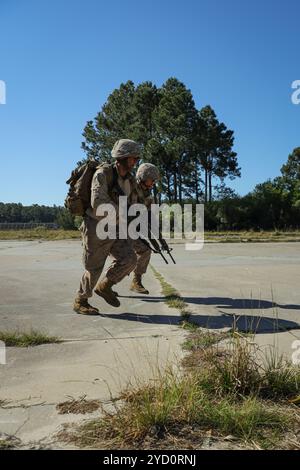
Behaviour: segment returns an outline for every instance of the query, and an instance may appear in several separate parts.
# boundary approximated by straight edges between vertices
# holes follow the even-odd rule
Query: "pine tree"
[[[202,147],[200,160],[205,174],[205,202],[212,200],[212,181],[215,176],[223,181],[228,175],[231,179],[241,175],[237,160],[237,155],[232,149],[234,141],[234,134],[232,130],[228,130],[224,123],[219,122],[213,109],[209,106],[206,106],[201,109],[199,115],[201,122],[201,128],[202,132],[201,139],[201,147]]]
[[[135,91],[133,81],[129,81],[120,85],[119,89],[115,89],[109,96],[107,102],[103,105],[102,109],[97,115],[93,121],[88,121],[84,129],[83,134],[85,140],[82,144],[82,148],[86,152],[87,158],[94,158],[100,161],[110,161],[111,157],[111,150],[116,140],[123,138],[134,138],[134,131],[136,118],[133,103]]]
[[[155,127],[154,140],[150,146],[153,152],[153,147],[160,148],[161,154],[160,162],[157,162],[164,177],[164,182],[168,197],[175,202],[182,202],[184,191],[184,178],[189,174],[192,149],[192,140],[197,118],[197,113],[191,92],[186,88],[184,84],[175,78],[169,78],[160,90],[160,98],[158,106],[154,109],[154,123]]]

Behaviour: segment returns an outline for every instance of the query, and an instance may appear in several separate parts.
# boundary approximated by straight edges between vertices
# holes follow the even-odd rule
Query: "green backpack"
[[[69,190],[65,200],[65,206],[73,216],[83,216],[88,208],[90,207],[91,191],[91,185],[93,176],[97,169],[101,167],[107,169],[106,173],[109,189],[113,187],[118,176],[111,163],[100,163],[98,161],[90,159],[81,165],[73,170],[70,177],[66,182],[69,186]]]

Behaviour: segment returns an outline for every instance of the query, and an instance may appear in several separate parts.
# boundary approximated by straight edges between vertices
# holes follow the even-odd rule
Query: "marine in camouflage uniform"
[[[151,190],[156,181],[160,178],[159,169],[154,165],[149,163],[140,164],[136,174],[137,185],[135,190],[137,202],[146,206],[149,211],[151,209],[151,205],[154,201],[151,195]],[[134,270],[134,274],[130,289],[131,290],[140,293],[149,294],[149,291],[142,285],[142,275],[145,274],[150,261],[151,253],[151,249],[139,239],[135,240],[132,240],[132,244],[137,257],[137,262]]]
[[[88,298],[92,297],[93,291],[102,297],[110,304],[117,308],[120,304],[116,294],[111,287],[119,282],[135,268],[137,259],[130,240],[116,239],[99,239],[96,233],[97,223],[103,218],[96,215],[98,205],[111,203],[118,214],[119,188],[128,198],[128,203],[132,204],[132,198],[135,193],[136,183],[135,178],[130,172],[139,159],[139,147],[137,143],[128,139],[121,139],[115,143],[112,152],[112,157],[116,160],[114,164],[101,164],[93,176],[91,187],[91,207],[87,209],[83,222],[80,228],[82,234],[84,274],[83,274],[74,304],[74,310],[81,314],[99,314],[98,309],[88,304]],[[105,263],[108,256],[112,257],[113,261],[106,272],[104,278],[99,281]]]

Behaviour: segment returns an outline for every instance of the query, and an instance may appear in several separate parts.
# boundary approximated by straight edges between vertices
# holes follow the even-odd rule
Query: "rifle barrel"
[[[170,251],[168,251],[168,253],[170,257],[174,264],[176,264],[176,263]]]

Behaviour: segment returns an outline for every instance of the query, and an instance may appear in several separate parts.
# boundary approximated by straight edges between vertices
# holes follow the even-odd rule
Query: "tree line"
[[[300,228],[300,147],[294,149],[281,169],[281,175],[273,179],[255,186],[254,190],[244,196],[240,196],[231,189],[225,186],[220,186],[213,200],[205,204],[205,230],[258,230],[262,229],[266,230]],[[65,229],[76,229],[80,223],[80,218],[74,218],[64,207],[56,206],[51,207],[38,205],[24,206],[19,203],[0,203],[0,222],[36,222],[41,223],[52,222]],[[185,202],[196,202],[193,198]]]
[[[242,197],[229,190],[222,194],[214,201],[205,206],[205,223],[207,228],[236,229],[252,229],[256,230],[263,229],[270,230],[295,228],[300,229],[300,147],[296,147],[288,157],[287,162],[281,167],[281,175],[255,186],[254,190]]]
[[[59,227],[66,229],[74,229],[78,226],[77,221],[64,207],[54,205],[53,207],[49,206],[35,204],[30,206],[24,206],[20,203],[6,203],[0,202],[0,223],[38,223],[42,224],[47,223],[55,223]]]

